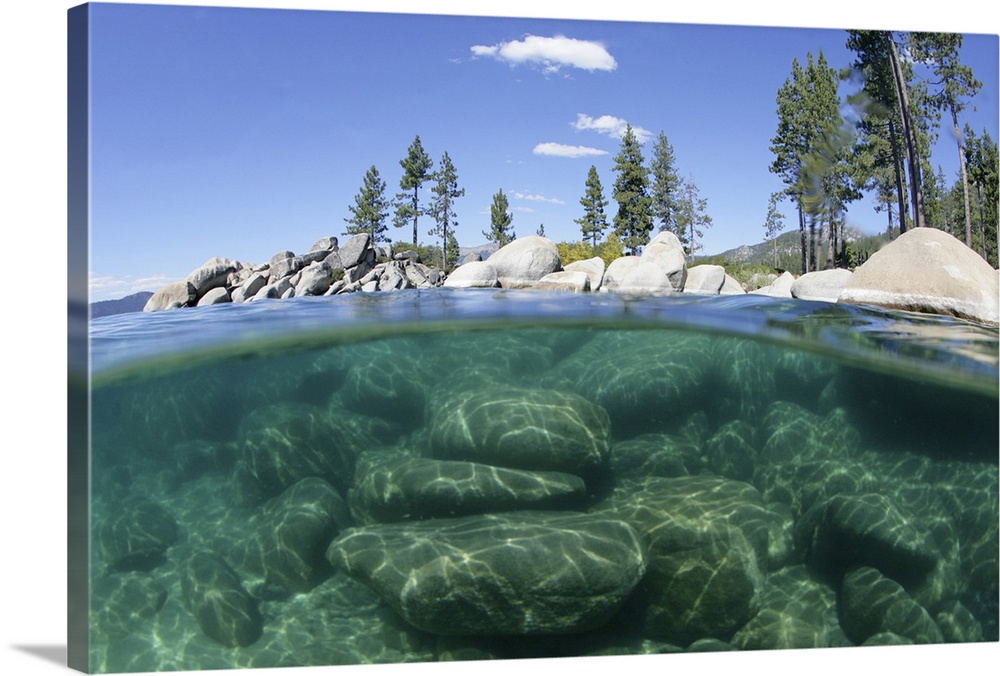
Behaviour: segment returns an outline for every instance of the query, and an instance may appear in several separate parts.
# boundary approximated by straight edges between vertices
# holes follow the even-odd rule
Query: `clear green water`
[[[441,291],[276,302],[102,318],[91,323],[90,667],[101,672],[298,666],[729,649],[763,649],[997,640],[998,464],[997,329],[940,318],[763,298],[630,299],[533,293]]]

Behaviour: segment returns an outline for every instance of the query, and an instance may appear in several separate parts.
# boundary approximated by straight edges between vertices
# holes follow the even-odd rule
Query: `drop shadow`
[[[68,649],[66,645],[11,645],[12,648],[64,667],[67,665],[67,661]]]

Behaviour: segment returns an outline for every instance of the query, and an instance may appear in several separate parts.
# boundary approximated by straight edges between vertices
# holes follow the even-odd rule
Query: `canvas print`
[[[69,663],[81,672],[126,673],[658,654],[664,669],[680,653],[998,642],[998,590],[998,35],[853,28],[832,29],[90,2],[68,11],[71,277],[81,291],[69,301]]]

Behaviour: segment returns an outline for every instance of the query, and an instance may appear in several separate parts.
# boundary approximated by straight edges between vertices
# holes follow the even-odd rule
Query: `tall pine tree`
[[[618,204],[618,210],[613,220],[614,230],[630,253],[634,255],[649,241],[649,235],[653,227],[652,212],[652,201],[648,193],[649,185],[649,175],[641,149],[641,145],[637,139],[631,125],[627,125],[618,154],[615,158],[615,170],[617,177],[614,186],[613,197]]]
[[[665,134],[661,132],[657,138],[651,159],[652,191],[652,214],[655,222],[659,222],[659,231],[667,230],[677,234],[676,221],[677,204],[681,183],[675,164],[674,151]]]
[[[409,147],[407,157],[399,161],[404,173],[400,181],[400,187],[404,192],[397,194],[396,201],[396,212],[394,222],[395,227],[403,227],[412,221],[413,233],[412,238],[414,247],[418,245],[418,217],[427,211],[421,207],[419,199],[419,189],[430,176],[430,172],[433,162],[428,154],[424,150],[418,134]]]
[[[385,198],[386,183],[379,177],[377,169],[373,164],[366,173],[361,189],[355,197],[355,204],[347,207],[353,216],[344,220],[350,224],[346,229],[346,234],[352,235],[368,232],[373,242],[384,241],[387,228],[385,221],[388,215],[388,204]]]
[[[494,196],[490,211],[491,215],[491,227],[489,231],[483,231],[483,235],[491,242],[495,242],[501,248],[515,239],[512,227],[512,215],[509,211],[509,201],[501,188]]]
[[[586,182],[586,191],[580,202],[584,209],[584,216],[574,221],[581,226],[582,237],[584,241],[590,240],[591,246],[596,249],[598,241],[603,235],[608,226],[605,211],[608,201],[604,198],[603,189],[596,166],[591,165]]]
[[[457,173],[449,155],[445,152],[434,175],[436,183],[432,189],[433,197],[428,211],[434,219],[436,224],[429,234],[440,235],[445,272],[449,270],[449,262],[448,248],[454,237],[454,229],[458,224],[454,209],[454,201],[465,194],[464,188],[458,188]]]

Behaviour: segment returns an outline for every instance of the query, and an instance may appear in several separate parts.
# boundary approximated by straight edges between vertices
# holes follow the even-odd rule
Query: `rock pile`
[[[670,295],[675,294],[728,295],[748,292],[719,265],[687,266],[683,245],[672,232],[660,232],[644,249],[640,256],[623,256],[606,265],[600,257],[563,265],[554,242],[542,236],[528,236],[509,243],[484,260],[475,257],[446,276],[441,270],[423,265],[413,250],[394,255],[374,245],[367,234],[356,235],[339,247],[335,237],[322,238],[305,254],[297,256],[289,250],[275,254],[268,263],[253,265],[213,257],[184,280],[161,287],[144,306],[146,311],[254,300],[435,287],[529,289],[581,292],[616,292],[633,295]],[[810,272],[798,278],[786,271],[749,292],[779,298],[875,305],[888,308],[948,315],[994,325],[1000,323],[1000,279],[994,269],[973,251],[946,232],[930,228],[920,228],[909,231],[879,251],[854,272],[837,269]]]
[[[290,251],[277,252],[267,263],[255,265],[218,257],[211,259],[189,274],[185,280],[169,284],[157,291],[146,303],[143,311],[150,311],[233,302],[247,302],[267,298],[285,299],[294,297],[332,295],[360,291],[398,290],[412,288],[429,288],[440,285],[444,276],[440,270],[422,264],[414,251],[405,251],[390,257],[388,250],[375,246],[367,232],[354,236],[340,247],[336,237],[321,237],[306,254],[296,255]]]

